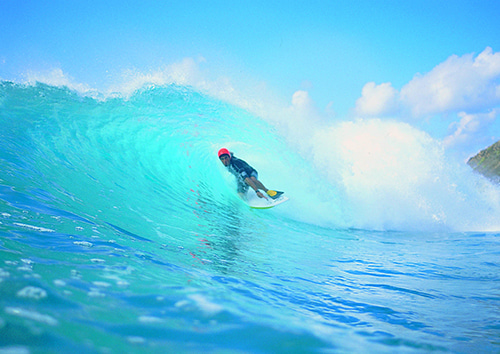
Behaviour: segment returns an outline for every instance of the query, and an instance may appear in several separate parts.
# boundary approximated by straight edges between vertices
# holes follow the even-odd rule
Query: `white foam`
[[[12,315],[33,320],[42,323],[49,325],[54,326],[58,325],[58,321],[52,317],[47,315],[41,314],[35,311],[26,310],[22,308],[16,307],[6,307],[5,310],[6,313]]]
[[[163,323],[164,321],[163,319],[153,316],[139,316],[138,321],[139,319],[139,322],[148,324]]]
[[[14,222],[13,224],[21,227],[33,230],[40,232],[54,232],[56,231],[51,229],[35,226],[27,224]]]
[[[101,281],[93,281],[92,284],[98,287],[105,288],[110,287],[111,285],[110,283]]]
[[[67,285],[67,284],[64,280],[58,279],[54,280],[53,282],[55,286],[63,287]]]
[[[47,297],[47,292],[43,289],[36,287],[30,286],[28,286],[24,288],[17,292],[17,296],[24,298],[31,298],[37,300],[43,299],[43,298]]]
[[[146,343],[146,341],[143,337],[137,336],[128,336],[127,339],[129,343],[134,344],[142,344]]]
[[[212,302],[202,295],[200,294],[192,294],[187,297],[191,300],[194,301],[197,306],[207,315],[214,315],[222,311],[223,307],[217,304]]]
[[[93,247],[93,244],[89,242],[85,241],[76,241],[74,242],[73,243],[73,244],[88,248],[89,248]]]
[[[42,83],[53,86],[60,87],[67,87],[70,89],[83,94],[88,94],[97,95],[97,90],[90,87],[86,84],[78,83],[60,68],[54,68],[44,72],[34,72],[30,71],[26,73],[27,83],[33,85],[37,83]]]
[[[10,273],[9,272],[4,270],[5,269],[0,268],[0,279],[9,277],[10,275]]]
[[[310,151],[315,166],[318,172],[325,175],[328,181],[342,197],[345,215],[351,219],[352,226],[358,227],[384,229],[433,229],[443,227],[450,229],[465,231],[500,227],[491,214],[500,215],[500,206],[498,202],[499,189],[479,182],[468,166],[457,164],[447,158],[442,144],[423,132],[405,123],[375,119],[368,119],[340,123],[318,131],[311,141]]]
[[[28,347],[20,346],[7,346],[9,347],[4,347],[0,348],[0,354],[28,354],[30,353],[30,349]]]

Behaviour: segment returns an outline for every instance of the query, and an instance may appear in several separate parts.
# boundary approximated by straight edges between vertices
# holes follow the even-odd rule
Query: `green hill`
[[[498,183],[500,183],[500,141],[481,151],[476,155],[468,160],[468,165],[472,167],[476,171]]]

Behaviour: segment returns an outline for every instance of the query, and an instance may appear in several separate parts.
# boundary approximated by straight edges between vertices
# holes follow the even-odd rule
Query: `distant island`
[[[500,183],[500,141],[481,151],[476,155],[468,160],[468,165],[472,167],[476,171],[487,177],[497,183]]]

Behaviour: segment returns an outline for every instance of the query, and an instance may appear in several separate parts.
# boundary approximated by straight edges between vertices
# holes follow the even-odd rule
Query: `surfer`
[[[258,179],[258,174],[256,170],[243,160],[236,157],[226,148],[221,148],[218,153],[219,158],[223,164],[230,172],[236,176],[238,185],[238,193],[242,199],[246,199],[246,193],[250,187],[254,190],[259,198],[266,198],[264,193],[273,199],[277,198],[284,192],[279,192],[267,189]]]

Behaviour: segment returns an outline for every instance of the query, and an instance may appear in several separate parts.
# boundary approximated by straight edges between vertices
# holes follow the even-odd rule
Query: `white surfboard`
[[[248,197],[247,202],[250,207],[254,209],[269,209],[274,207],[289,200],[289,198],[288,198],[283,194],[276,199],[273,199],[267,196],[266,197],[268,198],[260,198],[254,193],[249,193]]]

